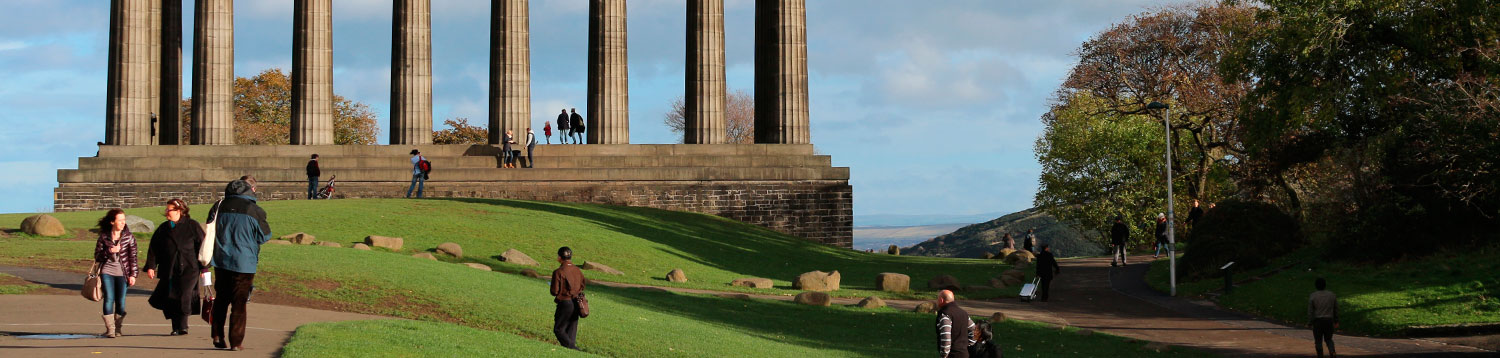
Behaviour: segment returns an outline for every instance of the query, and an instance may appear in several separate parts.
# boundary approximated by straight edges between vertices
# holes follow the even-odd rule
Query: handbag
[[[590,313],[589,305],[584,293],[580,292],[577,296],[573,298],[579,318],[584,318],[588,317]]]
[[[214,205],[214,211],[210,213],[210,219],[205,225],[205,235],[203,244],[200,248],[198,255],[198,260],[202,266],[211,266],[212,261],[215,248],[216,232],[217,222],[219,219],[218,215],[221,210],[219,208],[223,201],[221,200]]]
[[[85,298],[91,301],[98,302],[102,300],[102,283],[100,275],[100,266],[98,262],[94,262],[87,275],[81,289],[81,295]]]

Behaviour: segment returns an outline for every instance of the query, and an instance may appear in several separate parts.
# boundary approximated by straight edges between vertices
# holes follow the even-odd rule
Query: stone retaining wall
[[[701,182],[624,181],[592,182],[428,182],[424,191],[427,198],[489,198],[591,203],[645,207],[710,214],[758,225],[781,232],[834,246],[852,248],[852,187],[845,181],[723,181]],[[59,212],[161,206],[169,198],[182,198],[192,204],[213,203],[222,195],[224,184],[182,183],[100,184],[84,183],[61,183],[54,193],[54,210]],[[401,198],[406,194],[408,182],[339,182],[336,198]],[[306,183],[260,183],[261,200],[290,200],[306,198]]]

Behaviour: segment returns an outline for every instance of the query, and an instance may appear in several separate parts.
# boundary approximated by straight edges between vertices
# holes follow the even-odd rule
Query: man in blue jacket
[[[246,327],[246,307],[256,271],[260,247],[270,239],[271,231],[264,211],[257,205],[255,179],[248,175],[227,184],[224,200],[212,208],[207,221],[216,223],[216,238],[212,265],[214,269],[216,299],[214,303],[211,336],[214,346],[221,349],[232,347],[236,351],[241,350]],[[226,315],[228,315],[230,328],[226,345],[224,329]]]

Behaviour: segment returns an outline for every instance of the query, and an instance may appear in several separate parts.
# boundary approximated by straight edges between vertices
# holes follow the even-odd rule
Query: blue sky
[[[1031,207],[1039,170],[1032,149],[1048,99],[1077,60],[1070,54],[1089,36],[1133,14],[1182,1],[1146,0],[1062,0],[1040,1],[982,0],[913,1],[903,0],[807,0],[812,139],[820,153],[833,156],[834,165],[851,167],[856,214],[965,214],[1014,211]],[[6,0],[0,23],[0,169],[0,212],[50,211],[57,168],[76,168],[78,157],[94,155],[96,142],[103,139],[109,1],[103,0]],[[631,143],[671,143],[678,139],[660,122],[671,101],[683,91],[685,6],[681,0],[630,0],[628,6]],[[486,112],[489,0],[433,0],[434,128],[447,118],[464,117],[483,125]],[[533,120],[540,124],[562,107],[585,107],[587,0],[534,0],[530,1]],[[382,127],[388,125],[391,6],[389,0],[334,0],[334,92],[372,106]],[[291,69],[292,0],[240,0],[235,2],[236,75],[249,76],[269,68]],[[753,91],[753,0],[726,0],[727,83],[731,90]],[[191,39],[192,1],[184,1],[184,39]],[[184,46],[184,95],[189,91],[191,46]]]

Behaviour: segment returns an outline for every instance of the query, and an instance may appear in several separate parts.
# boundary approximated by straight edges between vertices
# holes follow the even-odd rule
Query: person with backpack
[[[412,190],[415,189],[417,198],[422,198],[423,194],[423,187],[425,186],[426,174],[423,168],[425,160],[420,154],[419,150],[414,149],[409,153],[413,155],[411,159],[413,171],[413,176],[406,197],[410,198],[412,194]],[[430,164],[426,164],[430,169]]]
[[[306,173],[309,182],[308,191],[308,200],[315,199],[317,196],[317,192],[320,174],[320,169],[318,161],[319,155],[317,154],[312,154],[310,159],[306,167]]]
[[[1111,267],[1115,267],[1117,258],[1119,265],[1127,265],[1126,260],[1126,253],[1125,248],[1129,233],[1129,228],[1123,223],[1123,216],[1116,216],[1110,231],[1111,233],[1111,254],[1112,256]]]
[[[546,144],[550,145],[550,138],[552,135],[552,127],[549,121],[544,121],[544,133]]]
[[[526,168],[534,168],[534,157],[533,155],[536,144],[534,132],[528,127],[526,130],[526,143],[527,157]]]
[[[585,132],[586,128],[584,122],[584,118],[580,115],[576,113],[576,108],[573,108],[570,118],[571,124],[573,129],[573,133],[577,136],[574,143],[581,144],[585,144]]]
[[[559,135],[561,144],[570,144],[571,132],[570,118],[568,115],[567,109],[563,109],[556,119],[558,123]]]
[[[969,346],[969,353],[971,358],[1003,358],[1003,353],[996,342],[994,341],[992,324],[988,322],[980,321],[975,323],[974,335],[976,338],[974,343]]]
[[[581,270],[571,262],[573,251],[567,246],[558,249],[557,256],[557,261],[560,265],[551,275],[550,293],[555,299],[554,326],[553,331],[560,345],[570,349],[579,350],[577,346],[577,328],[580,315],[580,308],[577,299],[582,297],[585,284],[585,279]]]
[[[265,211],[257,205],[255,179],[247,175],[227,185],[223,201],[211,207],[207,221],[214,223],[216,232],[211,264],[215,269],[212,275],[216,292],[212,312],[211,338],[214,347],[241,351],[247,325],[247,306],[257,268],[261,246],[270,240],[271,234]],[[227,322],[229,326],[227,341],[224,328]]]
[[[938,301],[937,321],[936,325],[939,351],[941,357],[950,358],[969,358],[969,346],[975,342],[974,336],[975,324],[970,318],[968,313],[956,303],[953,292],[947,289],[940,291]]]

